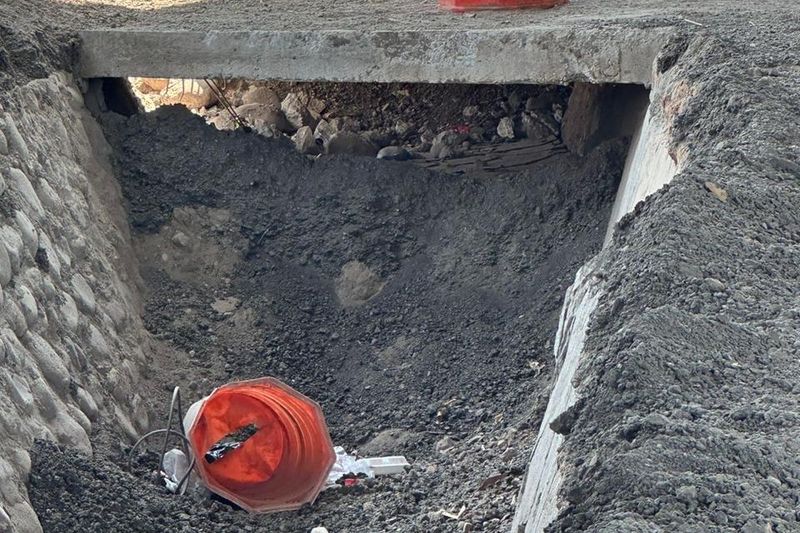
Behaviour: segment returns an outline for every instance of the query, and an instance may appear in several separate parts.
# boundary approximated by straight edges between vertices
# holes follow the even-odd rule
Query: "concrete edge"
[[[350,31],[211,31],[205,32],[116,29],[82,31],[78,73],[84,77],[236,78],[308,81],[379,82],[529,83],[544,84],[564,84],[574,82],[651,84],[653,61],[672,30],[668,28],[637,29],[620,27],[586,28],[563,27],[559,28],[519,28],[503,30],[431,31]]]

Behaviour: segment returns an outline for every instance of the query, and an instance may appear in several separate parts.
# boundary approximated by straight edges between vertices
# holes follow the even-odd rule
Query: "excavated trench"
[[[116,113],[128,104],[111,103],[97,116],[110,147],[144,287],[143,321],[155,341],[140,387],[147,404],[151,428],[161,426],[173,385],[179,385],[188,404],[229,380],[276,376],[321,404],[335,443],[365,455],[402,454],[412,463],[409,472],[323,492],[317,502],[296,512],[253,516],[194,487],[185,497],[173,496],[146,474],[149,456],[138,457],[135,477],[124,471],[128,444],[121,444],[111,423],[95,426],[93,459],[39,442],[33,451],[29,495],[45,531],[307,531],[320,524],[332,531],[509,531],[519,502],[533,450],[538,495],[557,490],[547,448],[559,444],[548,424],[574,400],[563,393],[571,378],[563,373],[572,341],[591,310],[592,296],[581,293],[582,275],[564,299],[580,268],[601,250],[608,228],[642,196],[642,169],[662,155],[647,126],[645,90],[628,87],[461,86],[272,85],[277,94],[307,89],[336,110],[362,109],[355,132],[379,146],[379,135],[394,131],[387,143],[408,147],[409,161],[389,161],[328,149],[321,139],[319,157],[300,153],[286,135],[208,125],[221,113],[204,109],[199,116],[178,105],[126,116]],[[451,157],[442,160],[424,155],[431,136],[419,131],[397,138],[399,119],[434,132],[454,131],[463,136]],[[555,113],[555,131],[540,127],[516,132],[514,140],[497,138],[492,129],[503,115],[544,114]],[[546,509],[533,513],[551,517],[555,495]],[[650,189],[667,175],[648,177]],[[471,105],[479,115],[464,117]]]

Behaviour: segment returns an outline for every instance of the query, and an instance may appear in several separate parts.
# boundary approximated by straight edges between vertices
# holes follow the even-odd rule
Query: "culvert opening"
[[[127,117],[104,111],[99,117],[112,150],[147,297],[144,312],[146,327],[158,340],[148,384],[156,428],[173,385],[180,385],[188,402],[199,399],[224,382],[272,375],[321,404],[335,444],[366,456],[405,455],[413,466],[406,474],[367,480],[347,488],[324,491],[316,502],[298,512],[253,516],[195,490],[188,499],[168,495],[157,483],[119,475],[120,454],[101,445],[90,468],[80,458],[52,450],[36,454],[31,497],[47,530],[83,530],[91,513],[77,514],[60,484],[68,482],[46,472],[70,470],[69,484],[85,487],[81,506],[107,509],[108,520],[123,530],[148,531],[175,521],[192,531],[307,531],[322,524],[331,531],[510,530],[519,489],[552,386],[553,344],[564,294],[582,264],[600,250],[632,136],[644,113],[648,93],[638,86],[500,86],[298,83],[219,81],[226,101],[253,131],[241,129],[218,95],[209,97],[201,80],[131,80],[145,111]],[[116,487],[102,482],[113,471]]]

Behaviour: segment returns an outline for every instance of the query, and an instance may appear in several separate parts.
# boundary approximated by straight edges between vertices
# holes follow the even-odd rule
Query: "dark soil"
[[[524,173],[483,180],[432,173],[411,164],[338,156],[309,161],[288,144],[241,132],[220,132],[177,106],[129,118],[105,117],[106,132],[116,152],[118,170],[134,233],[141,242],[164,242],[163,254],[140,265],[150,291],[145,318],[150,332],[190,355],[192,365],[171,375],[152,377],[181,386],[192,401],[226,381],[269,375],[283,380],[322,404],[335,443],[370,454],[405,454],[413,466],[408,474],[323,493],[318,502],[298,512],[254,517],[202,495],[176,497],[122,472],[120,451],[100,448],[94,461],[42,445],[34,453],[30,495],[46,531],[306,531],[319,524],[340,531],[452,531],[469,523],[476,530],[508,530],[514,501],[548,394],[553,342],[564,292],[581,263],[599,250],[625,155],[623,143],[606,144],[582,160],[563,153]],[[214,250],[229,245],[241,253],[228,274],[191,280],[190,272],[165,267],[178,249],[171,244],[175,210],[203,207],[229,212],[231,219],[190,237],[205,241],[191,246],[198,263],[215,261]],[[349,266],[368,273],[354,284],[345,283]],[[457,513],[463,504],[467,509],[458,521],[437,514],[442,509]],[[211,306],[223,299],[236,302],[221,312]],[[153,408],[163,412],[166,406],[155,398]]]
[[[732,17],[698,19],[713,28],[713,35],[689,40],[672,71],[682,85],[698,92],[675,119],[676,137],[692,155],[681,174],[622,221],[599,269],[607,275],[606,294],[595,312],[576,389],[579,396],[587,399],[559,453],[564,472],[563,511],[548,531],[731,531],[753,533],[800,532],[800,384],[800,153],[796,144],[797,119],[800,114],[799,47],[800,21],[795,4],[783,13],[759,4]],[[722,198],[712,193],[709,182],[727,194]]]

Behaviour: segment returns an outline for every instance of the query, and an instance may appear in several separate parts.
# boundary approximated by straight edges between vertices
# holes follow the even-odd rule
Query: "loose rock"
[[[383,148],[378,152],[377,157],[379,159],[392,160],[399,161],[403,161],[411,159],[411,155],[405,148],[396,146],[388,146]]]
[[[504,117],[500,119],[497,128],[497,133],[501,138],[508,139],[515,139],[514,126],[513,119],[509,117]]]

